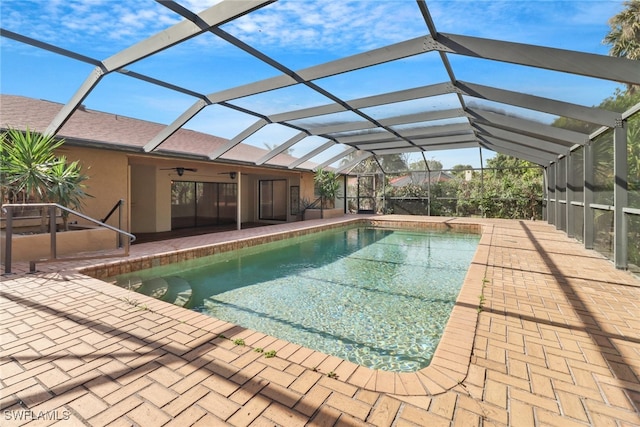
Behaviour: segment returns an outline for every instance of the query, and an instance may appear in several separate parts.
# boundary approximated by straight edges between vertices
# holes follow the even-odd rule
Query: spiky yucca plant
[[[27,128],[26,132],[15,129],[9,129],[0,135],[0,189],[2,193],[2,200],[15,203],[39,202],[44,203],[55,203],[74,209],[80,208],[83,198],[90,196],[85,193],[85,186],[83,182],[88,179],[87,175],[82,174],[80,165],[77,161],[67,164],[67,160],[64,156],[58,157],[54,152],[64,144],[64,140],[32,131]],[[43,219],[42,227],[46,229],[46,216],[42,215]],[[63,215],[66,229],[66,219],[67,215]]]

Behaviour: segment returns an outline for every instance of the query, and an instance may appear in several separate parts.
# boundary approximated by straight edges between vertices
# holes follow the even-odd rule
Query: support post
[[[124,203],[124,199],[120,199],[118,203],[118,229],[122,229],[122,208]],[[117,235],[117,248],[121,248],[123,247],[122,240],[122,236],[120,233],[116,233]]]
[[[560,159],[554,163],[554,173],[555,181],[554,179],[555,191],[555,208],[554,221],[556,230],[561,230],[561,222],[560,220],[562,211],[561,207],[560,198],[561,193],[560,191],[559,182],[562,178],[560,172],[561,168],[559,163],[563,160]]]
[[[237,171],[236,175],[237,177],[237,214],[236,212],[237,218],[237,230],[241,230],[242,213],[241,192],[241,178],[242,176],[241,171]]]
[[[575,183],[571,172],[574,168],[574,162],[575,164],[574,156],[570,150],[566,157],[566,168],[565,166],[566,178],[566,230],[567,236],[572,238],[574,237],[572,212],[572,203],[574,200],[574,187]]]
[[[50,243],[50,259],[57,259],[56,236],[57,229],[56,216],[56,207],[56,205],[49,206]]]
[[[482,218],[486,218],[484,200],[484,169],[482,153],[482,147],[479,148],[479,149],[481,173],[480,188]]]
[[[347,210],[348,204],[348,196],[347,198],[348,183],[347,174],[343,175],[343,192],[344,196],[343,209],[343,214],[347,214],[348,208]]]
[[[431,190],[431,171],[423,151],[423,157],[425,164],[425,165],[427,172],[427,195],[428,199],[427,214],[429,216],[431,216],[431,207],[432,203]]]
[[[547,208],[547,224],[555,224],[555,217],[556,201],[555,182],[555,162],[550,164],[547,168],[547,201],[548,199]]]
[[[13,211],[13,207],[5,207],[6,215],[5,240],[5,274],[11,274],[12,265],[12,249]]]
[[[384,191],[384,187],[386,184],[386,174],[383,170],[382,175],[382,208],[379,210],[383,212],[385,211],[387,207],[386,202],[386,192]],[[376,179],[377,175],[374,175],[373,183],[374,203],[374,208],[373,212],[374,214],[378,212],[377,200],[377,183]]]
[[[584,167],[584,189],[583,193],[584,197],[584,244],[586,249],[593,249],[594,245],[594,218],[591,206],[592,202],[593,204],[594,180],[593,141],[590,141],[584,145],[584,155],[583,159]]]
[[[360,200],[360,188],[361,176],[359,173],[357,177],[356,194],[356,212],[360,213],[360,205],[361,207]]]
[[[543,189],[542,212],[542,220],[547,222],[548,218],[548,207],[549,203],[548,180],[548,166],[543,168]]]
[[[627,269],[627,233],[626,220],[623,208],[627,206],[628,202],[627,185],[628,170],[627,149],[627,130],[626,121],[620,119],[616,124],[614,131],[614,258],[616,269]]]

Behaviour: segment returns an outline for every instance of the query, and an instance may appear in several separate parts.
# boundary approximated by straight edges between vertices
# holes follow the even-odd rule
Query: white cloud
[[[332,1],[280,0],[228,24],[224,28],[244,41],[266,51],[285,48],[288,52],[321,51],[342,56],[371,49],[426,34],[427,29],[415,2],[406,0]],[[2,2],[3,26],[19,33],[89,55],[102,51],[113,53],[154,34],[182,20],[177,14],[153,0],[14,0]],[[428,1],[427,5],[439,31],[526,42],[534,39],[564,42],[560,32],[569,27],[580,30],[591,27],[606,28],[606,20],[621,9],[621,1],[515,1],[478,0],[474,1]],[[220,0],[179,0],[183,6],[198,13],[220,2]],[[212,37],[204,41],[209,44],[214,43]]]
[[[178,2],[188,9],[196,13],[199,13],[204,10],[216,4],[221,2],[223,0],[182,0]]]
[[[411,24],[407,26],[407,21],[399,18],[408,14],[420,14],[414,2],[398,1],[325,1],[317,2],[288,0],[282,0],[224,26],[228,31],[247,42],[265,48],[285,48],[293,51],[312,50],[337,53],[355,52],[383,46],[403,39],[426,33],[426,27],[418,20],[410,20]]]
[[[115,52],[164,29],[181,20],[175,13],[155,2],[100,0],[60,0],[38,1],[17,0],[2,3],[3,18],[7,16],[19,17],[19,19],[3,20],[3,26],[18,33],[81,53],[102,58],[101,52]]]

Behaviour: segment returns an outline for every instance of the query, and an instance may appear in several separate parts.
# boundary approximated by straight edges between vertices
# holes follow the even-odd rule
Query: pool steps
[[[121,283],[117,283],[118,286],[158,299],[165,301],[178,306],[183,307],[191,300],[192,290],[190,283],[186,280],[177,276],[168,276],[166,277],[159,277],[145,280],[137,279],[130,280],[125,284]]]
[[[174,276],[170,276],[164,278],[168,284],[168,288],[166,294],[161,299],[170,303],[183,307],[189,302],[192,294],[192,289],[188,281],[180,277]]]

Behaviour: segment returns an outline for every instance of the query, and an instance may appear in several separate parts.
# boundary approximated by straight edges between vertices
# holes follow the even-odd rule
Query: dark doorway
[[[223,225],[236,223],[237,213],[237,184],[232,183],[199,182],[187,181],[172,181],[171,198],[171,230],[186,228]]]

